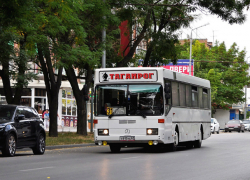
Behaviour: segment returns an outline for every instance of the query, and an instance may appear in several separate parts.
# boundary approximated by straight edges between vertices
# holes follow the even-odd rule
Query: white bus
[[[109,145],[111,152],[120,152],[122,147],[143,147],[147,146],[162,147],[174,151],[178,145],[183,145],[189,148],[195,147],[200,149],[202,141],[210,137],[211,114],[210,101],[210,82],[207,80],[168,70],[161,67],[132,67],[128,68],[112,68],[96,69],[94,78],[95,94],[95,103],[94,107],[95,111],[94,124],[94,137],[96,145]]]

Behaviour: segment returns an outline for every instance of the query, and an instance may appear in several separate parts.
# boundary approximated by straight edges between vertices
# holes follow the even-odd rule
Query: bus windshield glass
[[[129,116],[144,116],[142,117],[149,116],[162,115],[164,110],[163,97],[163,89],[161,85],[157,84],[142,84],[140,85],[102,85],[96,86],[95,97],[95,115],[100,116],[118,115]]]

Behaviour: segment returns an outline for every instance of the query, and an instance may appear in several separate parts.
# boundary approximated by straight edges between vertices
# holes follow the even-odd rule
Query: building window
[[[63,89],[62,92],[62,115],[75,116],[77,115],[76,101],[72,91],[71,90],[67,90]]]
[[[39,96],[46,97],[46,89],[35,88],[35,96]]]

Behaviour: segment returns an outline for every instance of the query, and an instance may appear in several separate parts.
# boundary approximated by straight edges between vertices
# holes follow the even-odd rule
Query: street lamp
[[[200,28],[209,24],[208,22],[207,24],[205,24],[196,28],[192,29],[191,30],[190,43],[190,54],[189,67],[189,75],[191,75],[191,64],[192,50],[192,31],[196,29]],[[193,63],[193,65],[194,65],[194,64]]]

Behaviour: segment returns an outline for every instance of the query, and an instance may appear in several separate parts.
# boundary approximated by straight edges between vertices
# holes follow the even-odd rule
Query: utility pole
[[[248,99],[247,96],[247,86],[249,85],[245,85],[245,100],[244,113],[244,119],[246,119],[246,116],[248,108],[247,99]],[[250,56],[248,57],[247,56],[247,61],[245,62],[249,65],[248,59],[249,57],[250,58]]]
[[[106,48],[103,49],[102,60],[102,68],[106,68]],[[102,41],[105,45],[106,37],[106,31],[105,27],[103,27],[102,34]],[[104,15],[104,20],[106,18]]]
[[[207,24],[205,24],[196,28],[192,29],[191,28],[190,42],[190,54],[189,67],[189,75],[191,75],[191,68],[192,58],[191,60],[192,56],[192,31],[196,29],[200,28],[209,24],[208,22]],[[193,61],[193,65],[194,67],[194,63]]]
[[[213,47],[214,45],[214,39],[216,36],[214,34],[215,31],[218,31],[216,30],[213,30]]]
[[[104,44],[104,47],[102,57],[102,68],[106,68],[106,48]],[[102,34],[102,41],[105,45],[106,37],[106,31],[105,27],[103,27]],[[106,16],[103,16],[104,21],[106,18]],[[105,0],[102,1],[105,2]]]

